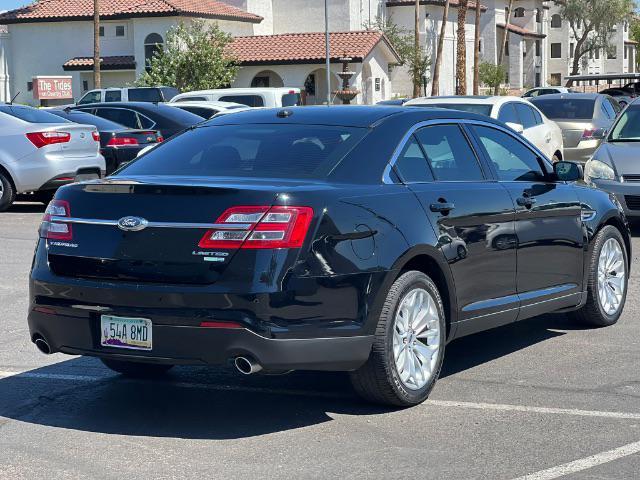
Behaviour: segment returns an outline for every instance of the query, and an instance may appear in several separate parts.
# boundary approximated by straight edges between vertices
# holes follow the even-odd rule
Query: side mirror
[[[583,170],[582,166],[578,164],[573,162],[563,161],[559,161],[553,164],[554,172],[558,180],[563,181],[577,181],[583,179]]]
[[[524,129],[523,125],[516,123],[510,122],[506,122],[506,125],[513,130],[520,134],[524,133]]]

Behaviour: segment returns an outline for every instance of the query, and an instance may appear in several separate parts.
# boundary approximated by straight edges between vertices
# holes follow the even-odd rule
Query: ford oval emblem
[[[140,231],[146,228],[149,222],[144,218],[131,216],[121,218],[118,222],[118,228],[124,231]]]

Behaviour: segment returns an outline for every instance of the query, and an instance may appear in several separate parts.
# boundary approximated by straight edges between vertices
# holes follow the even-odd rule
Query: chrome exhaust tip
[[[258,372],[262,370],[262,366],[256,362],[252,359],[245,357],[236,357],[234,360],[234,364],[239,372],[245,375],[250,375]]]
[[[52,352],[50,345],[48,344],[44,338],[40,337],[39,337],[35,339],[35,344],[39,351],[47,355],[51,354]]]

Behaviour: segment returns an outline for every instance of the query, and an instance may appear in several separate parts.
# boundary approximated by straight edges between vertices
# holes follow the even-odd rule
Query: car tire
[[[123,375],[128,377],[139,378],[150,378],[162,376],[174,366],[169,364],[158,364],[139,362],[133,362],[102,358],[101,360],[104,365],[110,369]]]
[[[0,171],[0,212],[6,210],[11,207],[15,200],[16,195],[15,190],[11,181],[4,172]]]
[[[424,273],[417,271],[409,271],[400,276],[392,285],[385,300],[377,325],[371,353],[366,363],[350,375],[354,389],[363,399],[375,403],[394,406],[406,407],[416,405],[427,399],[439,375],[443,363],[446,330],[445,313],[441,298],[435,283]],[[424,324],[412,324],[419,316],[410,312],[407,308],[414,293],[420,297],[414,297],[414,306],[422,298],[420,305],[424,307],[426,302],[428,306]],[[414,378],[404,378],[407,374],[407,366],[411,363],[409,359],[413,360]],[[402,342],[398,342],[403,328],[403,321],[408,326],[407,333]],[[432,352],[430,361],[420,353],[428,350]],[[428,379],[421,367],[429,369]],[[423,333],[417,334],[423,325],[427,325]],[[407,354],[401,360],[402,352]],[[415,370],[416,365],[422,373]],[[418,313],[426,310],[419,308]],[[406,346],[411,344],[411,350]]]
[[[613,325],[617,322],[624,308],[628,287],[628,269],[629,265],[625,243],[620,231],[613,226],[607,225],[598,232],[593,242],[593,247],[590,253],[587,283],[587,301],[580,309],[569,314],[571,318],[583,324],[595,327],[604,327]],[[615,262],[607,264],[606,258],[602,266],[601,261],[603,257],[616,258],[616,254],[619,258]],[[610,255],[602,251],[606,248],[613,248]],[[615,298],[612,304],[607,304],[607,298]],[[619,298],[615,287],[620,284]],[[617,266],[622,261],[622,267]],[[612,297],[606,297],[609,292]],[[613,308],[617,301],[617,308]],[[599,268],[603,266],[608,268]]]

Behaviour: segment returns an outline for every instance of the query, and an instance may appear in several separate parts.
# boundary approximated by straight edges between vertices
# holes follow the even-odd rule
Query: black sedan
[[[203,121],[202,117],[183,110],[170,107],[165,105],[145,102],[109,102],[105,103],[88,104],[69,108],[73,110],[80,110],[101,117],[132,129],[149,130],[159,131],[163,138],[167,139],[186,129]]]
[[[210,120],[136,159],[110,178],[61,187],[44,217],[31,274],[29,324],[31,338],[42,351],[99,356],[107,366],[126,375],[157,375],[177,364],[219,364],[230,360],[244,374],[302,369],[350,371],[354,386],[364,398],[385,404],[413,405],[426,400],[441,370],[446,342],[459,337],[549,312],[564,311],[583,324],[602,327],[616,323],[625,305],[631,256],[629,232],[619,204],[604,192],[575,183],[581,172],[573,162],[552,163],[523,137],[488,117],[450,110],[388,107],[316,107],[247,111]]]
[[[155,130],[133,130],[113,122],[82,111],[66,109],[62,110],[53,109],[48,112],[75,123],[96,126],[100,135],[101,153],[104,157],[106,162],[106,173],[110,174],[121,165],[134,159],[143,148],[162,142],[164,138]]]

